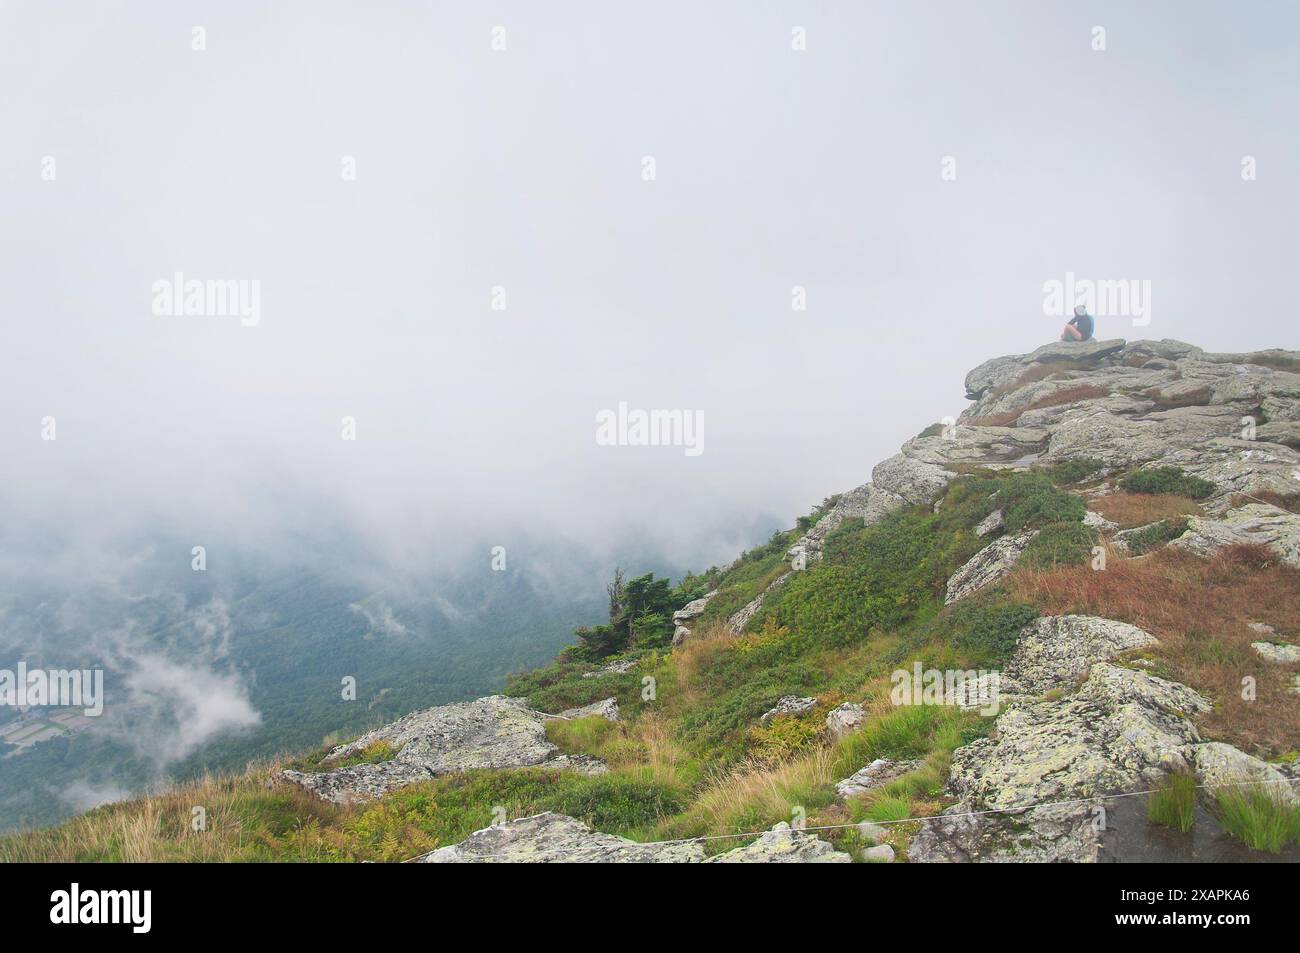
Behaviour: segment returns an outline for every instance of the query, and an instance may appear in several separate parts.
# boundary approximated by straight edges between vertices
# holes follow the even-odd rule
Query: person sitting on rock
[[[1060,340],[1065,341],[1087,341],[1093,337],[1094,329],[1094,318],[1088,314],[1085,306],[1079,305],[1074,308],[1074,317],[1064,326]]]

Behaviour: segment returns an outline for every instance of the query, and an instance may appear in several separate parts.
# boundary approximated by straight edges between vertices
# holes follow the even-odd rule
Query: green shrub
[[[980,601],[959,602],[931,625],[936,629],[943,628],[947,630],[949,643],[961,653],[967,665],[973,667],[987,667],[999,665],[1009,659],[1015,648],[1020,632],[1039,615],[1038,610],[1026,604]]]
[[[1078,496],[1057,487],[1047,476],[1040,473],[1027,473],[1009,481],[997,493],[996,504],[1004,510],[1004,520],[1008,532],[1019,532],[1027,528],[1040,528],[1056,523],[1081,522],[1086,514],[1086,506]]]
[[[1058,565],[1074,565],[1087,561],[1096,542],[1095,530],[1077,522],[1051,524],[1042,528],[1026,548],[1021,560],[1024,565],[1034,568],[1046,568]]]
[[[756,657],[747,657],[737,651],[722,652],[709,668],[700,673],[701,681],[713,691],[683,715],[677,726],[677,737],[694,750],[704,752],[733,747],[732,755],[742,754],[737,747],[742,736],[784,695],[814,696],[826,679],[825,674],[803,662],[779,663],[767,668],[760,660],[771,653],[756,653]]]
[[[629,777],[615,772],[590,778],[573,772],[531,769],[515,771],[469,771],[425,784],[412,785],[390,793],[380,802],[385,808],[418,818],[420,828],[436,837],[439,844],[453,843],[494,822],[493,809],[500,806],[509,820],[550,810],[576,817],[609,833],[629,834],[644,831],[664,817],[680,812],[685,806],[684,792],[659,782]]]
[[[820,715],[813,717],[777,716],[766,725],[757,725],[751,729],[749,743],[749,755],[762,762],[780,762],[819,744],[825,730],[824,717]]]
[[[1186,519],[1177,520],[1161,520],[1138,531],[1125,535],[1124,541],[1132,555],[1140,555],[1181,536],[1185,533],[1188,523]]]
[[[1149,794],[1148,809],[1148,817],[1151,823],[1169,827],[1185,833],[1193,827],[1197,786],[1195,776],[1185,772],[1177,772],[1170,775],[1155,789]]]
[[[1119,481],[1119,486],[1128,492],[1148,494],[1169,494],[1189,497],[1193,499],[1203,499],[1211,495],[1217,487],[1212,482],[1187,474],[1182,469],[1175,467],[1159,467],[1150,469],[1139,470],[1128,474]]]
[[[1104,464],[1098,460],[1090,458],[1075,458],[1062,461],[1051,466],[1046,471],[1050,478],[1059,485],[1064,485],[1078,483],[1086,479],[1103,468]]]

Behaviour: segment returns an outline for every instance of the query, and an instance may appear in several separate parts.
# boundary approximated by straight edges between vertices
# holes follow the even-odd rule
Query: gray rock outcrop
[[[596,716],[602,717],[612,722],[620,721],[619,707],[616,698],[609,698],[586,705],[565,710],[554,717],[562,719],[571,720]]]
[[[850,854],[837,851],[831,844],[812,835],[792,829],[788,823],[780,822],[752,843],[709,858],[705,863],[852,863]]]
[[[836,791],[841,798],[849,798],[856,797],[878,788],[917,769],[924,763],[920,760],[911,760],[897,761],[885,759],[877,759],[848,777],[836,783]]]
[[[544,767],[597,775],[608,769],[601,759],[579,755],[565,755],[545,737],[545,724],[549,717],[529,710],[521,700],[493,695],[476,701],[423,709],[332,750],[322,762],[321,772],[281,771],[276,779],[304,788],[322,799],[340,804],[379,798],[391,790],[451,773],[475,769]],[[387,742],[397,752],[391,760],[329,769],[329,764],[340,762],[378,742]]]
[[[779,823],[751,843],[706,859],[703,845],[698,840],[640,843],[594,830],[583,822],[562,814],[546,812],[476,831],[459,844],[443,847],[419,858],[419,862],[435,863],[848,863],[853,859],[814,835],[791,829],[788,823]]]
[[[997,509],[992,512],[979,523],[976,528],[976,535],[982,537],[1001,530],[1005,528],[1004,514],[1002,509]]]
[[[1263,641],[1255,641],[1251,643],[1253,650],[1262,657],[1272,662],[1282,664],[1295,664],[1300,663],[1300,645]]]
[[[817,704],[817,699],[812,697],[803,697],[788,695],[780,698],[774,707],[760,717],[761,724],[766,725],[778,716],[784,715],[789,716],[797,716],[812,710]]]
[[[1190,550],[1204,556],[1210,556],[1223,546],[1242,543],[1263,545],[1274,551],[1286,563],[1300,568],[1300,515],[1266,503],[1251,503],[1225,511],[1219,518],[1189,516],[1187,532],[1169,545]]]
[[[1089,803],[1087,799],[1157,784],[1168,771],[1187,768],[1199,736],[1185,714],[1208,711],[1210,702],[1190,688],[1137,671],[1099,662],[1077,693],[1062,700],[1016,703],[998,718],[995,737],[981,739],[954,752],[949,787],[960,802],[936,819],[924,823],[909,845],[909,857],[916,861],[1094,861],[1100,849],[1100,835],[1093,822],[1101,802]]]
[[[1118,621],[1087,615],[1043,616],[1028,624],[1021,632],[1011,659],[1002,674],[999,692],[1003,695],[1040,695],[1054,689],[1073,687],[1075,682],[1085,676],[1095,663],[1116,658],[1127,651],[1156,645],[1158,640],[1140,628]]]
[[[697,842],[677,842],[665,844],[641,844],[618,836],[602,833],[571,817],[553,812],[546,812],[477,831],[458,844],[441,848],[421,857],[419,862],[430,863],[688,863],[704,861],[704,847]]]
[[[827,731],[832,742],[837,741],[854,731],[863,724],[866,716],[864,706],[847,701],[828,712],[826,720]]]
[[[728,630],[735,635],[742,633],[749,622],[761,609],[767,596],[787,582],[792,572],[785,572],[779,576],[763,590],[760,594],[731,616],[728,620]]]
[[[1014,567],[1038,531],[1029,532],[1000,537],[979,551],[950,577],[946,586],[945,605],[949,605],[1005,577]]]
[[[714,590],[701,597],[688,603],[680,609],[673,613],[672,620],[677,626],[697,618],[703,614],[709,602],[718,594],[718,590]]]
[[[1212,791],[1248,790],[1255,789],[1266,792],[1277,801],[1292,805],[1300,805],[1300,799],[1295,781],[1273,766],[1232,746],[1216,742],[1210,742],[1197,746],[1194,752],[1194,764],[1198,779]]]

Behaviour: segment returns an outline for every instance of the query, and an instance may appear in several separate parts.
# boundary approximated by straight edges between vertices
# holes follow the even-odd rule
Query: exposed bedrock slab
[[[333,750],[322,763],[340,762],[378,742],[386,742],[398,751],[390,761],[361,764],[316,772],[282,771],[278,780],[298,785],[328,801],[340,804],[377,798],[394,789],[451,773],[475,769],[545,767],[598,775],[608,769],[602,760],[588,756],[563,754],[546,738],[545,725],[550,716],[531,711],[521,700],[498,696],[490,696],[471,702],[436,707],[418,711]],[[610,716],[617,717],[617,704],[611,699],[565,713],[567,717],[581,717],[581,712]]]

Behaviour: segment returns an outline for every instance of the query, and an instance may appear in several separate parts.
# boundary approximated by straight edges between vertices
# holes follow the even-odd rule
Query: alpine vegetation
[[[281,860],[479,862],[1020,862],[1185,859],[1195,836],[1213,835],[1244,859],[1300,856],[1297,671],[1300,660],[1300,456],[1290,436],[1300,421],[1300,351],[1213,353],[1179,341],[1070,340],[983,362],[963,382],[970,405],[948,425],[924,426],[857,486],[831,496],[734,561],[672,579],[615,568],[605,591],[605,617],[588,621],[551,663],[511,674],[493,695],[417,710],[359,735],[231,776],[212,776],[0,841],[0,860]],[[687,414],[654,418],[621,407],[601,418],[609,444],[700,446],[699,422]],[[146,819],[187,817],[202,804],[203,834]],[[1115,827],[1106,820],[1128,802],[1138,816]],[[1247,441],[1239,426],[1245,415],[1260,421]]]

